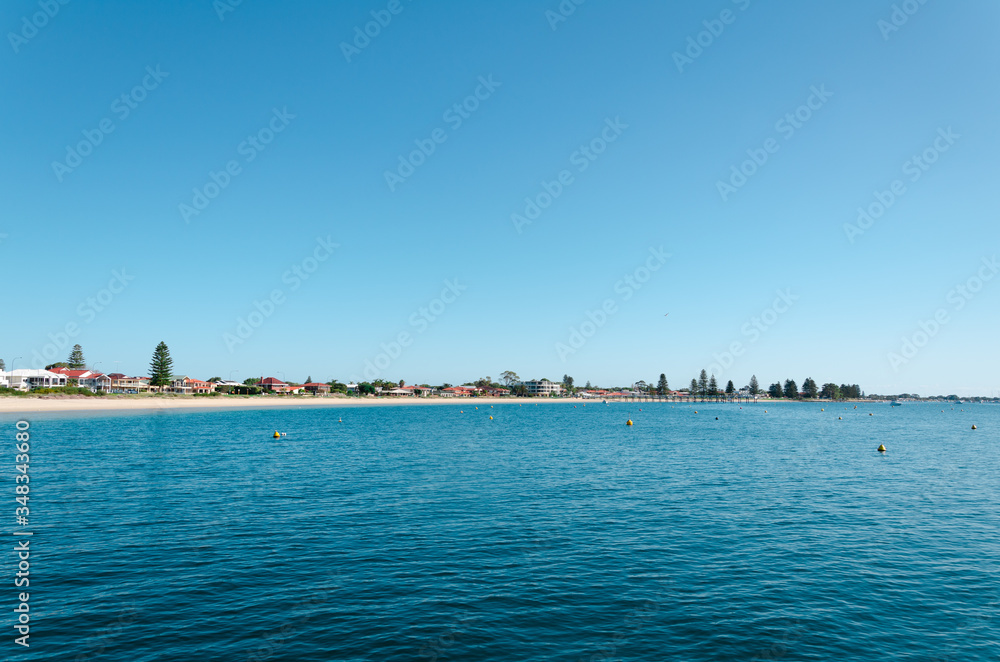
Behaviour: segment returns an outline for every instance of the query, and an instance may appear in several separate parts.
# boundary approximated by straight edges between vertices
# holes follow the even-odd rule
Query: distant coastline
[[[424,405],[448,405],[470,408],[482,405],[591,404],[602,404],[604,399],[565,397],[540,397],[534,398],[492,397],[459,398],[451,397],[345,397],[281,396],[237,396],[209,397],[166,395],[134,396],[113,395],[96,397],[77,396],[28,395],[24,396],[0,396],[0,414],[24,414],[50,412],[108,412],[123,411],[260,409]],[[781,404],[808,404],[828,406],[844,403],[888,404],[889,400],[803,400],[762,398],[756,402],[718,403],[760,406],[771,406]],[[652,406],[659,404],[686,405],[716,404],[711,400],[700,401],[670,401],[614,400],[610,401]]]

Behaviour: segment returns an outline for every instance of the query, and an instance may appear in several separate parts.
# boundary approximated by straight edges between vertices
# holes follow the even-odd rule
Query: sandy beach
[[[579,399],[538,398],[529,400],[509,398],[364,398],[256,396],[229,396],[208,398],[187,396],[169,397],[114,397],[9,397],[0,397],[0,414],[11,414],[43,412],[86,412],[164,410],[254,409],[316,407],[428,405],[448,405],[469,407],[500,404],[581,403]]]

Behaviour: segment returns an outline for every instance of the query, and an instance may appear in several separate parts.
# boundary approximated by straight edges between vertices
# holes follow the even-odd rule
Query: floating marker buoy
[[[478,408],[476,405],[475,409],[478,410]]]
[[[842,417],[838,417],[838,420],[843,420]]]
[[[821,411],[825,411],[825,408],[821,408]]]
[[[493,417],[491,416],[488,418],[491,420],[493,420]]]
[[[886,449],[884,445],[880,445],[877,450],[882,453],[886,452]]]
[[[273,435],[274,438],[280,438],[281,435],[280,434],[276,429]]]
[[[630,418],[626,423],[626,426],[633,426],[633,422]]]
[[[338,419],[338,422],[342,423],[342,419]]]
[[[694,412],[696,415],[698,413],[696,409]]]
[[[971,428],[972,430],[976,430],[977,428],[977,427],[974,423]]]
[[[870,416],[873,416],[873,413],[869,413]]]
[[[854,409],[857,409],[857,406],[854,406]]]
[[[764,410],[764,413],[768,413],[767,410]]]
[[[715,420],[719,420],[719,418],[717,417],[715,417]]]

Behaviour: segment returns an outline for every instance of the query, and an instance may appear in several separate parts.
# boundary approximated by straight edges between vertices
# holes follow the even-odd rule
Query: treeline
[[[789,379],[771,384],[766,391],[771,398],[800,399],[822,398],[831,399],[861,399],[864,395],[859,385],[827,383],[820,387],[815,380],[810,377],[804,380],[801,392],[795,380]],[[710,376],[703,369],[698,378],[692,380],[687,390],[690,394],[702,397],[714,397],[722,395],[733,395],[738,391],[731,379],[721,390],[714,374]],[[757,377],[753,374],[748,385],[742,388],[755,397],[765,392],[761,389]]]

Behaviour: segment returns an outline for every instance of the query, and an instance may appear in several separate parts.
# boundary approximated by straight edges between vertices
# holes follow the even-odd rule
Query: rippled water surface
[[[776,405],[562,404],[449,405],[73,416],[31,416],[31,648],[21,653],[8,624],[7,655],[17,660],[316,660],[1000,660],[1000,507],[998,500],[1000,407],[920,405]],[[13,458],[13,417],[0,418]],[[17,594],[9,582],[4,599],[11,609]],[[7,577],[14,576],[16,559],[6,554]]]

